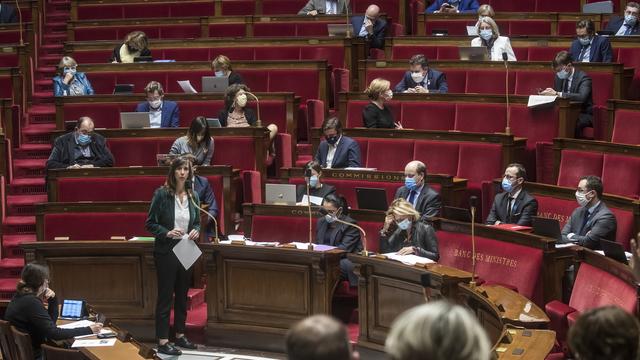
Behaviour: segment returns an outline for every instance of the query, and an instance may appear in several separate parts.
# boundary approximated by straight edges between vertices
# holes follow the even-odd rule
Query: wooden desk
[[[207,295],[208,313],[207,340],[218,346],[246,347],[250,338],[250,347],[274,351],[284,351],[282,337],[293,323],[313,314],[331,314],[331,299],[339,278],[339,261],[344,252],[340,250],[333,250],[326,252],[315,252],[286,248],[257,247],[237,245],[205,244],[201,246],[204,254],[208,277]]]
[[[421,275],[427,273],[431,274],[432,292],[432,297],[455,299],[458,289],[458,282],[467,282],[472,278],[470,273],[438,264],[430,264],[425,267],[415,266],[408,266],[395,261],[349,254],[349,259],[354,263],[355,271],[359,278],[358,289],[358,299],[360,334],[357,346],[379,351],[384,351],[384,343],[392,323],[401,313],[410,308],[424,303],[423,290],[420,279]]]
[[[497,359],[501,359],[536,360],[543,359],[549,354],[555,343],[555,332],[550,330],[513,329],[507,326],[503,333],[508,332],[511,337],[510,343],[506,338],[495,344],[492,350]]]

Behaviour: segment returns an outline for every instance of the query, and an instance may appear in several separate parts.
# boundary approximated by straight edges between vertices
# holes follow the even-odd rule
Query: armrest
[[[561,342],[567,340],[568,324],[567,316],[577,310],[557,300],[554,300],[546,304],[545,311],[550,319],[550,328],[556,332],[557,339]]]

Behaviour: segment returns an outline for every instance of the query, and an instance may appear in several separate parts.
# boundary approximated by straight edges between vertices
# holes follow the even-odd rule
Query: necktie
[[[623,25],[626,26],[626,31],[625,29],[624,35],[630,35],[631,33],[632,27],[630,25],[626,24]]]
[[[507,223],[511,223],[511,220],[512,210],[514,198],[510,196],[508,199],[507,217]]]
[[[416,193],[416,191],[415,190],[411,190],[410,193],[408,201],[410,203],[413,205],[415,199]]]
[[[569,92],[569,83],[568,79],[565,79],[563,85],[563,93],[565,93]]]
[[[582,46],[582,48],[579,55],[578,60],[578,62],[582,62],[585,55],[585,54],[587,47],[588,46]]]
[[[585,210],[585,212],[582,224],[580,230],[577,234],[581,236],[585,236],[584,231],[588,222],[590,215],[591,215],[589,211],[587,210]]]

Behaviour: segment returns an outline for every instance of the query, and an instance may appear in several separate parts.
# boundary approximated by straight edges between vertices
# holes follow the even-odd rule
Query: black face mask
[[[325,136],[325,140],[326,140],[328,144],[333,145],[334,145],[338,142],[339,136],[340,135],[336,135],[332,136]]]
[[[129,45],[127,45],[127,48],[130,53],[134,53],[138,51],[138,50],[134,48]]]

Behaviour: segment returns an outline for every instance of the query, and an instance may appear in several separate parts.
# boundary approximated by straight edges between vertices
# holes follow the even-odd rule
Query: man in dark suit
[[[577,38],[572,43],[570,49],[570,53],[573,59],[577,62],[599,62],[608,63],[612,62],[613,56],[611,45],[607,37],[595,35],[595,26],[592,20],[588,19],[578,20],[576,24],[576,32]]]
[[[476,13],[479,7],[479,4],[477,0],[434,0],[431,4],[425,11],[425,13]]]
[[[596,176],[585,176],[580,179],[576,193],[576,199],[580,206],[574,210],[569,220],[564,227],[562,231],[562,243],[575,243],[581,246],[596,250],[601,248],[600,240],[616,241],[616,236],[617,224],[615,216],[601,200],[603,192],[603,187],[601,179]]]
[[[386,21],[379,18],[380,8],[376,5],[370,5],[367,9],[364,16],[355,16],[351,18],[351,22],[354,34],[358,37],[366,39],[370,48],[384,49],[384,45],[386,29]]]
[[[346,14],[348,10],[347,9],[348,4],[346,0],[309,0],[305,6],[298,12],[298,15],[306,15],[315,16],[319,14],[324,15],[335,15]]]
[[[504,191],[496,195],[486,222],[489,225],[497,225],[502,223],[522,225],[523,226],[532,226],[532,218],[537,215],[538,204],[537,200],[530,195],[523,187],[526,180],[526,170],[521,164],[513,163],[508,165],[505,171],[501,186]]]
[[[56,139],[51,153],[46,163],[47,170],[54,169],[74,169],[96,167],[109,167],[113,166],[113,157],[106,145],[106,139],[102,136],[93,132],[94,128],[94,124],[91,118],[87,117],[81,117],[77,122],[74,131],[61,136]]]
[[[333,117],[324,121],[322,125],[323,134],[325,139],[320,144],[316,154],[314,160],[321,164],[322,168],[333,168],[362,167],[361,161],[360,148],[357,142],[353,139],[342,135],[342,126],[340,122],[337,118]]]
[[[12,5],[11,5],[4,3],[0,3],[0,23],[4,24],[11,23],[17,23],[19,20],[17,15],[16,8]]]
[[[592,88],[592,80],[587,74],[573,66],[573,58],[567,51],[562,51],[558,53],[553,61],[553,65],[556,75],[553,88],[548,88],[540,92],[540,95],[557,96],[581,103],[581,110],[576,125],[575,138],[581,138],[584,127],[592,126],[593,109]]]
[[[640,16],[640,5],[636,2],[628,2],[625,9],[624,17],[616,16],[611,18],[604,30],[613,32],[617,36],[640,35],[640,26],[638,19]]]
[[[161,84],[156,81],[151,81],[145,88],[145,93],[147,97],[147,101],[138,104],[136,108],[136,112],[149,112],[151,129],[152,128],[180,127],[179,110],[177,103],[170,101],[164,101],[164,92]]]
[[[447,93],[448,87],[445,74],[429,67],[427,58],[422,54],[418,54],[411,57],[409,61],[410,69],[404,75],[401,81],[394,87],[394,92],[399,93]]]
[[[397,189],[394,199],[402,198],[408,201],[420,214],[423,221],[429,218],[440,215],[441,199],[439,194],[426,183],[427,172],[426,165],[420,161],[415,160],[408,163],[405,167],[405,185]]]

